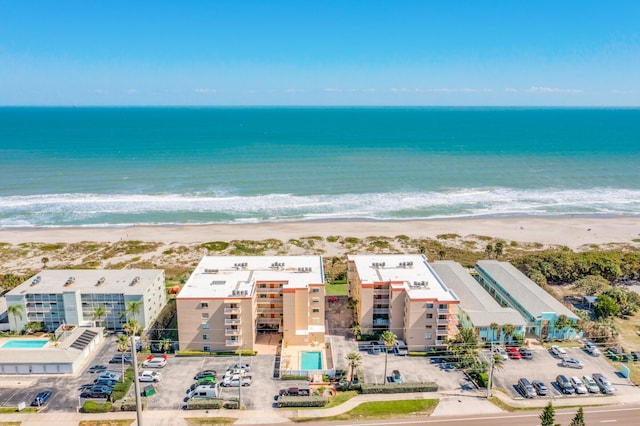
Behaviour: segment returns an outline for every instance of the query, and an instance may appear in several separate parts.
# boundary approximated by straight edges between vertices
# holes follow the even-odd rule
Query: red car
[[[519,352],[517,348],[513,347],[506,347],[506,351],[509,357],[513,359],[521,359],[522,357],[521,353]]]

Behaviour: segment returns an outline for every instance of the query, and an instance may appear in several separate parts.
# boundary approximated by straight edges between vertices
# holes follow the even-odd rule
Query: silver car
[[[582,369],[584,366],[582,362],[573,358],[566,357],[568,358],[562,358],[562,366],[571,368],[575,368]]]
[[[580,378],[576,376],[572,376],[570,379],[572,385],[573,385],[576,394],[585,394],[588,392],[587,388],[583,382]]]
[[[582,378],[582,380],[587,389],[590,393],[598,393],[600,390],[597,384],[593,379],[591,376],[585,375]]]

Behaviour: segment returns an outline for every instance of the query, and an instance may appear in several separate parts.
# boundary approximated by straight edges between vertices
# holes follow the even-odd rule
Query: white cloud
[[[584,93],[584,91],[580,89],[572,89],[556,88],[533,86],[525,91],[532,93],[554,93],[573,94],[577,94]]]
[[[625,90],[613,89],[609,91],[611,92],[609,93],[616,94],[621,94],[626,95],[631,94],[635,94],[635,92],[631,90]]]
[[[292,94],[303,93],[306,91],[302,89],[298,89],[290,88],[291,89],[286,89],[282,92],[289,94]]]
[[[505,88],[504,91],[510,93],[514,93],[518,92],[518,90],[514,88]]]
[[[489,93],[494,91],[491,89],[485,88],[481,89],[469,88],[429,88],[425,89],[421,88],[391,88],[390,91],[394,93]]]
[[[342,90],[341,89],[331,88],[324,88],[323,90],[324,92],[335,93],[342,92]]]
[[[207,94],[213,94],[217,92],[217,90],[216,89],[208,88],[199,88],[192,90],[196,93]]]

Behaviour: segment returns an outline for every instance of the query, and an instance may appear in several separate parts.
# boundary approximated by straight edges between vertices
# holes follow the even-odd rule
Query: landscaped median
[[[369,420],[391,418],[397,419],[403,417],[419,415],[422,416],[427,416],[431,414],[439,403],[439,399],[414,399],[410,400],[365,401],[361,403],[352,409],[346,412],[338,414],[326,416],[321,416],[320,411],[314,412],[314,416],[305,417],[301,416],[297,417],[289,417],[291,421],[296,422],[319,421],[340,421],[363,420]]]

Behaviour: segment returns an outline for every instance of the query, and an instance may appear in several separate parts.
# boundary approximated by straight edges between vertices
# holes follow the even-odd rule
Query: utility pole
[[[488,398],[491,397],[491,390],[493,377],[494,361],[494,342],[492,339],[491,346],[491,350],[489,362],[489,367],[487,389],[487,393],[486,397]]]
[[[240,349],[239,354],[239,383],[239,398],[238,409],[241,410],[242,408],[242,398],[243,376],[243,372],[241,358],[242,349]]]
[[[134,386],[136,406],[137,426],[142,426],[141,400],[140,399],[140,387],[138,377],[138,371],[136,351],[136,344],[134,335],[130,336],[131,342],[132,360],[134,375]]]

